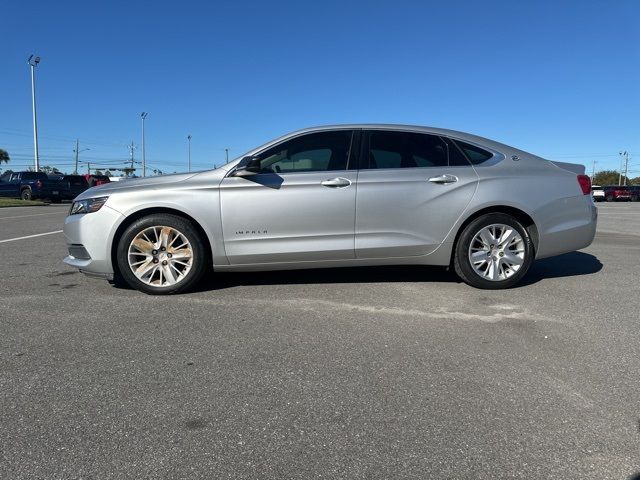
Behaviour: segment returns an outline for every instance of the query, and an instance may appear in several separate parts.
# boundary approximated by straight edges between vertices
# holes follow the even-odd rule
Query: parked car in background
[[[37,199],[48,199],[55,203],[60,202],[63,198],[67,198],[69,194],[69,187],[67,183],[59,179],[53,179],[48,177],[46,173],[40,172],[23,171],[19,172],[8,173],[0,177],[0,196],[5,197],[9,197],[20,198],[24,200]]]
[[[63,261],[89,274],[118,280],[149,294],[177,293],[191,287],[207,272],[274,270],[350,266],[399,265],[430,265],[451,266],[463,281],[478,288],[495,289],[512,287],[522,279],[534,260],[585,248],[593,241],[598,213],[591,196],[591,185],[583,165],[551,161],[484,138],[450,130],[398,125],[348,125],[305,129],[280,137],[215,170],[129,180],[91,188],[76,198],[63,227],[69,255]],[[545,195],[540,195],[539,185],[545,185]]]
[[[605,195],[605,199],[607,202],[620,201],[631,201],[631,194],[630,190],[628,186],[605,186],[603,188]]]
[[[49,178],[53,179],[57,179],[61,181],[66,183],[68,187],[67,193],[62,197],[65,200],[72,200],[90,187],[84,175],[70,175],[64,174],[62,175],[49,175]]]
[[[631,201],[636,202],[640,201],[640,185],[632,185],[634,186],[629,186],[629,188],[631,195]]]
[[[89,174],[85,174],[84,177],[85,178],[87,182],[89,187],[92,187],[108,183],[111,181],[109,176],[103,175]]]
[[[605,199],[605,195],[603,187],[596,185],[592,185],[592,190],[591,188],[593,200],[597,202],[606,200]]]

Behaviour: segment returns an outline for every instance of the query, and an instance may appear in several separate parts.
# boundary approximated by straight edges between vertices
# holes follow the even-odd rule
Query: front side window
[[[257,156],[260,162],[260,172],[265,173],[298,173],[324,171],[346,170],[348,163],[351,147],[353,132],[349,130],[339,130],[341,131],[318,132],[300,136],[284,142],[269,149]]]
[[[368,158],[364,159],[364,168],[377,169],[417,168],[432,167],[444,167],[452,165],[469,165],[455,147],[436,135],[409,132],[391,131],[370,131],[368,138]]]

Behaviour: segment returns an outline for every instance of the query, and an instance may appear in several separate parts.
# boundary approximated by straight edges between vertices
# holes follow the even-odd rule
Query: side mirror
[[[233,176],[244,177],[254,175],[260,173],[260,160],[256,157],[250,156],[246,156],[238,163],[232,175]]]

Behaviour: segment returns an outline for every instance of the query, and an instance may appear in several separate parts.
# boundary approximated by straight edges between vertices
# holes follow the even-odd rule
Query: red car
[[[108,176],[104,175],[102,175],[86,174],[82,176],[84,176],[89,186],[90,187],[91,187],[111,182]]]

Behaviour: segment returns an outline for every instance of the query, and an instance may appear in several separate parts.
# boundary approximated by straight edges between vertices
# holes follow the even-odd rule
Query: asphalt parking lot
[[[218,275],[193,293],[171,297],[152,297],[83,276],[62,264],[65,248],[62,233],[10,240],[60,230],[69,205],[0,209],[0,306],[1,478],[451,478],[460,479],[499,478],[626,479],[640,472],[640,203],[599,205],[599,229],[594,245],[582,251],[536,262],[524,285],[508,291],[479,291],[458,282],[453,275],[437,268],[378,268]]]

